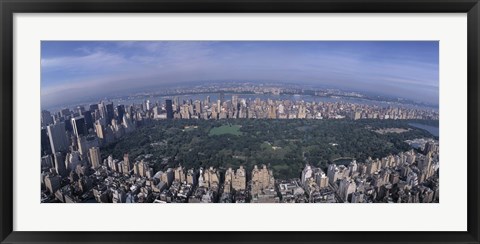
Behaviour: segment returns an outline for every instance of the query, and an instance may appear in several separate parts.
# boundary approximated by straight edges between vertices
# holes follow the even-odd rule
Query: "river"
[[[428,131],[431,134],[438,137],[439,135],[439,127],[432,126],[416,123],[409,123],[409,125],[414,127]]]

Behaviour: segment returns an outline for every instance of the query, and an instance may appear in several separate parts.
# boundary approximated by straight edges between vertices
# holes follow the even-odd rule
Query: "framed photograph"
[[[269,243],[343,243],[347,242],[458,243],[479,243],[478,185],[479,23],[480,6],[478,0],[372,1],[283,1],[279,0],[239,1],[64,1],[25,0],[21,1],[1,1],[1,132],[0,136],[1,210],[0,243],[106,242],[137,243],[210,243],[214,242]]]

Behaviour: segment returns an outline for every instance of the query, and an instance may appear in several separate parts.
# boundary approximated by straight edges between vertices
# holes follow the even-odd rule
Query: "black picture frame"
[[[118,1],[102,0],[0,0],[1,16],[1,55],[0,72],[2,79],[0,85],[1,94],[0,149],[0,177],[1,183],[0,200],[0,239],[1,243],[66,243],[70,242],[85,243],[219,243],[227,242],[236,243],[355,243],[392,242],[405,243],[479,243],[479,166],[479,149],[478,145],[479,131],[479,77],[480,5],[478,0],[305,0],[221,0],[122,0]],[[13,143],[14,139],[12,131],[14,127],[13,110],[13,13],[47,13],[53,13],[170,13],[177,13],[181,12],[194,13],[208,12],[213,13],[283,13],[287,12],[304,13],[333,12],[354,13],[438,13],[468,13],[468,200],[468,231],[464,232],[240,232],[82,232],[25,232],[13,231]]]

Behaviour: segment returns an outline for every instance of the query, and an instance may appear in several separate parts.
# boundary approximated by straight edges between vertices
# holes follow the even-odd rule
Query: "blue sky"
[[[434,41],[262,41],[143,41],[139,42],[121,41],[41,41],[41,81],[42,107],[56,106],[90,98],[99,98],[114,94],[127,94],[133,90],[139,91],[143,88],[162,87],[202,80],[251,80],[293,82],[337,88],[406,98],[438,105],[439,87],[439,77],[438,42]]]

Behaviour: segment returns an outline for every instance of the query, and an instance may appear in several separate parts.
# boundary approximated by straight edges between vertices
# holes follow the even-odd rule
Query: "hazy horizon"
[[[142,41],[138,42],[126,41],[41,41],[41,97],[42,107],[58,106],[89,98],[103,97],[111,95],[126,95],[144,90],[185,84],[207,80],[214,81],[229,80],[294,82],[311,86],[320,86],[394,97],[399,97],[432,104],[439,104],[439,65],[437,41]]]

